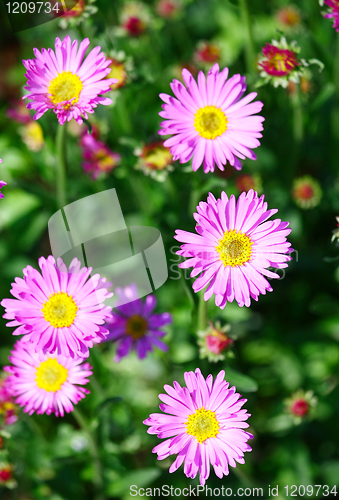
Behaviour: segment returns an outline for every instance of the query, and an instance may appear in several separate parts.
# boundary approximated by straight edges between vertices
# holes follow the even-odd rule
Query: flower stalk
[[[94,500],[105,500],[105,497],[103,491],[104,486],[103,473],[101,461],[98,447],[95,439],[88,423],[81,411],[77,408],[74,408],[73,415],[79,426],[87,436],[89,446],[89,450],[91,455],[93,466],[94,471],[93,480],[93,484],[95,488],[96,492]]]
[[[253,34],[252,26],[249,12],[247,0],[239,0],[239,5],[242,21],[244,26],[246,30],[246,36],[245,55],[246,59],[247,71],[250,75],[254,75],[255,69],[255,54]]]
[[[207,303],[204,299],[204,291],[201,291],[199,294],[198,310],[197,319],[197,331],[202,331],[206,329],[207,325]]]
[[[67,204],[66,199],[66,125],[61,125],[59,124],[57,129],[56,140],[56,195],[58,207],[61,209]]]
[[[302,105],[300,97],[300,89],[298,84],[297,89],[295,93],[291,97],[291,102],[293,110],[293,132],[295,143],[299,144],[303,141],[304,135],[303,114]]]
[[[334,75],[333,75],[335,86],[335,104],[333,108],[332,117],[332,132],[333,138],[336,144],[339,143],[339,32],[336,35],[336,54],[334,64]]]

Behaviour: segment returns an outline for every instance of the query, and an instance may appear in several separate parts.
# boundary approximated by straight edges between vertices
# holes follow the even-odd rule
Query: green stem
[[[204,291],[199,292],[198,314],[197,329],[199,331],[203,331],[206,329],[207,325],[207,303],[204,299]]]
[[[246,36],[245,55],[246,59],[247,71],[249,75],[254,76],[255,72],[255,52],[253,34],[252,26],[249,12],[247,0],[239,0],[239,4],[242,21],[244,26],[246,30]]]
[[[73,411],[73,415],[80,427],[86,435],[88,440],[89,446],[89,450],[93,461],[94,473],[93,482],[96,492],[94,500],[106,500],[103,491],[104,487],[103,472],[99,452],[96,441],[91,430],[89,425],[87,421],[79,409],[80,408],[75,407]]]
[[[299,84],[297,85],[297,89],[295,93],[290,95],[290,102],[292,114],[292,125],[294,141],[293,147],[291,147],[290,159],[287,166],[285,173],[286,179],[288,183],[292,183],[300,158],[300,154],[304,136],[303,117],[302,102],[301,104]]]
[[[336,53],[334,64],[334,71],[335,95],[335,106],[333,107],[332,118],[332,133],[335,144],[337,146],[339,139],[339,34],[336,34],[337,38]]]
[[[291,97],[293,109],[293,132],[295,141],[298,145],[303,141],[304,136],[303,117],[302,105],[300,97],[300,90],[298,84],[296,93]]]
[[[175,42],[180,51],[183,51],[183,47],[185,49],[185,53],[193,50],[193,44],[192,39],[186,27],[186,24],[181,20],[171,24],[171,26],[173,37]]]
[[[57,201],[59,208],[63,208],[67,204],[66,199],[66,124],[61,125],[59,123],[56,136],[56,157],[57,161],[56,180],[56,193]]]
[[[118,117],[119,124],[123,135],[131,135],[133,131],[133,126],[131,120],[129,111],[126,105],[126,94],[122,89],[116,103],[115,107],[115,111]]]

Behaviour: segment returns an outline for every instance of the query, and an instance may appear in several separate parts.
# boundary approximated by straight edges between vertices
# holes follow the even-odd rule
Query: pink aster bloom
[[[5,485],[11,482],[12,480],[12,475],[13,469],[11,465],[7,463],[0,462],[0,485]]]
[[[11,103],[11,107],[7,109],[6,114],[8,117],[18,123],[20,123],[26,125],[32,122],[32,118],[30,113],[25,105],[22,100],[17,100]]]
[[[313,417],[318,401],[317,397],[315,397],[313,391],[304,391],[303,389],[299,389],[287,399],[284,402],[285,406],[285,410],[291,415],[295,424],[300,424],[306,417],[311,418]]]
[[[232,76],[227,82],[228,68],[223,69],[219,74],[219,66],[217,63],[208,71],[207,79],[201,70],[198,75],[198,84],[187,69],[183,69],[182,74],[186,87],[179,80],[173,80],[171,87],[176,98],[163,93],[159,95],[164,102],[163,111],[158,114],[166,120],[161,123],[160,135],[173,135],[163,143],[170,151],[175,160],[179,159],[181,163],[186,163],[193,157],[192,167],[195,172],[202,163],[205,173],[214,171],[215,163],[222,172],[227,161],[238,170],[242,169],[240,159],[248,158],[255,160],[256,156],[251,149],[258,147],[264,118],[260,116],[252,116],[261,111],[263,103],[259,101],[251,102],[258,94],[254,92],[242,98],[246,89],[245,78],[239,74]]]
[[[77,404],[90,391],[81,386],[88,383],[88,378],[92,373],[91,366],[87,363],[82,363],[82,358],[74,359],[61,355],[53,355],[45,354],[41,351],[35,353],[29,345],[21,340],[16,343],[9,359],[12,365],[3,368],[10,374],[6,380],[6,386],[8,390],[15,398],[17,404],[24,408],[24,412],[31,415],[35,412],[39,414],[47,413],[49,416],[52,412],[59,416],[64,416],[64,412],[68,413],[74,410],[73,404]]]
[[[269,75],[274,76],[287,76],[301,64],[297,59],[297,53],[291,50],[280,48],[274,45],[267,43],[265,47],[262,48],[264,59],[257,65]]]
[[[89,278],[92,268],[81,267],[81,262],[74,258],[68,268],[59,257],[56,264],[54,257],[50,256],[46,259],[42,256],[38,262],[43,275],[29,265],[23,271],[24,279],[16,278],[11,293],[16,299],[5,299],[0,303],[6,309],[6,313],[3,317],[10,320],[7,326],[16,328],[12,334],[17,335],[24,335],[23,340],[32,344],[36,352],[41,350],[45,353],[55,353],[74,358],[78,356],[85,358],[89,355],[89,348],[106,338],[107,329],[101,326],[110,315],[111,307],[103,305],[104,300],[112,296],[106,289],[112,284],[97,274]]]
[[[97,179],[100,174],[107,173],[118,166],[121,160],[121,156],[117,153],[111,151],[105,143],[105,142],[98,140],[95,133],[90,134],[86,131],[82,137],[81,142],[83,161],[83,167],[85,171],[91,173],[94,180]]]
[[[137,352],[139,359],[144,359],[148,352],[153,352],[155,346],[163,351],[168,351],[168,346],[160,339],[167,334],[161,330],[163,326],[172,322],[172,316],[168,313],[156,314],[153,312],[157,303],[155,296],[151,295],[147,296],[144,302],[138,298],[137,286],[133,284],[122,289],[117,287],[116,292],[122,305],[118,305],[112,313],[112,317],[108,319],[106,325],[110,332],[106,339],[119,343],[114,361],[118,362],[124,357],[128,355],[131,350],[135,350]]]
[[[203,65],[217,63],[220,59],[221,55],[221,51],[219,46],[215,43],[207,41],[200,41],[195,52],[193,57],[195,61],[199,64]]]
[[[6,386],[5,378],[0,377],[0,424],[2,420],[5,425],[10,425],[16,422],[18,418],[16,414],[17,413],[13,398],[11,394]],[[0,427],[1,429],[1,424]]]
[[[206,202],[200,202],[194,215],[197,224],[195,228],[198,234],[177,230],[175,238],[179,241],[185,243],[177,253],[189,259],[179,265],[183,268],[193,267],[191,277],[199,276],[193,285],[193,291],[198,292],[207,286],[204,296],[206,301],[215,293],[215,304],[223,309],[228,301],[236,300],[240,306],[250,306],[251,298],[258,301],[258,296],[272,290],[271,286],[264,276],[271,278],[279,278],[279,275],[269,270],[270,266],[278,269],[287,267],[291,258],[288,254],[293,251],[285,237],[292,231],[286,227],[290,224],[277,219],[267,221],[271,216],[276,213],[276,209],[267,210],[267,204],[264,200],[264,194],[259,198],[256,192],[251,189],[248,193],[243,192],[239,197],[237,203],[234,194],[229,199],[225,192],[221,192],[221,199],[216,200],[210,192]]]
[[[173,19],[179,16],[183,9],[182,0],[158,0],[156,6],[156,11],[158,15],[166,19]]]
[[[174,388],[168,384],[163,387],[168,394],[160,394],[159,398],[164,404],[158,405],[163,414],[155,413],[142,423],[150,426],[147,432],[161,438],[170,438],[157,445],[152,451],[158,455],[158,460],[162,460],[173,454],[179,455],[169,468],[170,473],[176,471],[184,461],[184,472],[188,478],[195,478],[199,471],[201,485],[204,485],[210,474],[210,465],[214,467],[215,474],[220,478],[229,474],[229,465],[235,468],[236,462],[244,464],[244,452],[252,450],[246,442],[254,436],[243,430],[250,425],[244,421],[250,416],[245,409],[241,409],[247,399],[238,399],[242,396],[236,392],[236,387],[228,388],[229,384],[224,380],[225,372],[221,370],[213,382],[212,374],[205,379],[198,367],[195,372],[185,372],[184,376],[187,387],[181,387],[177,381],[173,382]]]
[[[301,21],[301,16],[299,11],[298,8],[293,5],[288,5],[288,6],[280,8],[278,12],[277,13],[277,18],[280,23],[284,25],[285,28],[289,28],[294,27],[299,25]]]
[[[144,33],[150,24],[151,18],[150,13],[148,7],[144,3],[137,1],[127,1],[123,6],[120,13],[121,25],[125,31],[126,34],[132,37],[138,37]]]
[[[100,51],[100,47],[95,47],[83,61],[86,50],[90,43],[88,37],[79,44],[75,39],[72,44],[70,36],[66,36],[62,41],[57,37],[55,43],[55,52],[51,49],[47,50],[43,48],[41,52],[35,48],[34,53],[36,58],[22,61],[27,70],[26,74],[28,94],[24,98],[31,99],[27,107],[36,111],[33,119],[38,120],[48,109],[52,109],[56,114],[61,125],[74,118],[80,125],[83,121],[81,114],[87,119],[89,113],[93,113],[98,104],[108,105],[112,103],[111,99],[99,95],[109,91],[111,85],[118,81],[113,78],[109,79],[105,78],[111,71],[108,67],[110,63]]]
[[[337,0],[324,0],[324,4],[326,4],[329,8],[329,12],[325,14],[323,14],[325,18],[328,18],[333,19],[333,27],[338,33],[339,31],[339,4]]]

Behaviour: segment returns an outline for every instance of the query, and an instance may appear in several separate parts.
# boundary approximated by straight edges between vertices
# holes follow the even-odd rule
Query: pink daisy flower
[[[53,412],[58,416],[64,416],[64,412],[68,413],[74,410],[73,404],[77,404],[90,391],[81,386],[89,382],[88,378],[92,373],[92,367],[87,363],[82,363],[82,358],[74,359],[61,355],[53,355],[45,354],[41,351],[35,353],[29,346],[21,340],[16,343],[9,359],[13,366],[5,366],[4,370],[11,374],[6,379],[6,388],[15,398],[17,404],[24,408],[24,412],[32,415],[35,411],[39,414],[47,413],[49,415]]]
[[[182,0],[158,0],[156,6],[156,11],[158,15],[166,19],[173,19],[181,15],[183,9]]]
[[[119,165],[121,158],[120,154],[111,151],[104,141],[99,140],[97,135],[94,131],[91,135],[86,131],[81,139],[80,144],[82,148],[83,166],[85,171],[91,174],[93,180],[97,179],[102,174],[108,173]]]
[[[10,486],[15,486],[16,484],[17,483],[13,482],[12,472],[13,474],[13,469],[11,465],[7,463],[1,462],[0,463],[0,485],[5,485],[9,486],[10,482],[11,483],[13,484]]]
[[[324,0],[324,4],[326,4],[329,8],[329,12],[325,14],[323,14],[325,18],[333,19],[333,27],[338,33],[339,31],[339,4],[337,0]]]
[[[163,111],[158,114],[166,120],[161,123],[160,135],[174,135],[163,144],[169,148],[175,160],[179,159],[181,163],[186,163],[193,157],[192,167],[195,172],[203,162],[204,173],[213,172],[216,163],[219,169],[223,171],[227,161],[239,171],[242,167],[239,159],[249,158],[255,160],[257,156],[250,150],[260,145],[259,139],[261,136],[263,117],[253,115],[261,111],[263,103],[259,101],[251,102],[258,94],[254,92],[242,98],[246,89],[245,78],[239,74],[233,76],[227,82],[228,68],[223,69],[219,74],[219,65],[215,64],[209,71],[206,79],[202,70],[198,75],[198,84],[187,69],[183,69],[182,74],[186,87],[179,80],[173,80],[171,87],[176,99],[166,94],[159,94],[164,103]]]
[[[148,295],[143,303],[139,297],[136,285],[133,284],[122,289],[117,287],[116,293],[122,305],[118,305],[114,310],[111,317],[107,321],[106,325],[110,332],[105,340],[111,340],[118,343],[117,352],[113,361],[118,362],[132,350],[136,350],[139,359],[144,359],[148,352],[153,352],[155,346],[163,351],[168,351],[168,346],[160,339],[167,334],[161,330],[163,326],[172,322],[172,316],[168,313],[156,314],[153,312],[157,303],[156,297],[152,295]]]
[[[188,478],[195,478],[199,471],[201,485],[204,485],[210,474],[210,463],[213,467],[216,475],[220,478],[229,474],[229,465],[235,468],[236,462],[244,464],[244,452],[252,450],[246,442],[254,436],[243,430],[250,425],[244,421],[250,416],[245,409],[240,409],[247,399],[238,399],[242,396],[236,392],[236,387],[228,388],[229,384],[224,380],[225,372],[221,370],[213,382],[213,375],[208,375],[207,380],[203,377],[199,368],[192,372],[185,372],[184,376],[187,387],[182,387],[174,380],[173,387],[165,384],[164,388],[167,394],[160,394],[158,398],[166,404],[159,404],[159,409],[165,413],[153,413],[143,423],[150,426],[147,432],[161,438],[170,438],[157,445],[152,451],[158,455],[158,460],[162,460],[173,454],[179,454],[169,469],[170,473],[176,471],[185,460],[184,472]]]
[[[56,264],[54,257],[50,256],[46,259],[42,256],[38,262],[43,275],[29,265],[23,271],[24,279],[16,278],[11,293],[16,299],[4,299],[0,304],[6,309],[6,313],[3,317],[10,320],[7,326],[16,328],[12,334],[17,335],[24,335],[23,340],[32,343],[36,352],[41,350],[45,353],[55,353],[74,358],[79,357],[86,358],[89,354],[89,348],[106,338],[108,331],[105,327],[101,326],[110,315],[111,307],[103,305],[104,300],[112,296],[106,289],[112,284],[97,274],[89,278],[92,268],[81,267],[81,262],[74,258],[68,268],[59,257]]]
[[[105,78],[110,72],[109,66],[110,60],[106,59],[99,47],[95,47],[83,62],[86,50],[90,43],[88,37],[80,43],[79,49],[76,39],[72,44],[70,36],[66,36],[62,41],[57,37],[55,43],[55,52],[51,49],[47,50],[43,48],[41,52],[35,48],[34,53],[36,58],[22,61],[27,70],[26,74],[28,94],[23,97],[31,100],[26,108],[36,110],[34,120],[39,119],[48,109],[52,109],[56,114],[61,125],[74,118],[80,125],[83,121],[81,114],[87,119],[89,113],[93,113],[98,104],[108,105],[112,103],[111,99],[99,95],[109,91],[111,85],[118,81],[114,78]]]
[[[219,45],[215,43],[207,41],[200,41],[195,52],[193,56],[194,60],[199,64],[204,65],[208,64],[210,65],[219,62],[221,55],[221,51]]]
[[[200,274],[193,286],[193,290],[197,292],[208,286],[204,295],[206,301],[215,293],[215,304],[223,309],[228,301],[236,300],[240,306],[250,306],[251,298],[258,301],[258,296],[272,290],[271,286],[264,277],[279,278],[278,274],[267,269],[273,267],[278,269],[287,267],[287,262],[292,259],[288,254],[292,252],[291,245],[285,238],[292,230],[287,228],[289,222],[283,222],[279,219],[268,221],[271,216],[276,213],[276,209],[267,210],[267,204],[264,200],[264,194],[259,198],[256,192],[251,189],[248,193],[243,192],[239,197],[237,203],[234,194],[229,199],[225,192],[221,192],[221,199],[216,200],[210,192],[206,202],[200,202],[194,217],[197,222],[196,229],[198,235],[177,229],[175,238],[179,241],[185,243],[177,253],[189,259],[179,265],[183,268],[193,267],[192,278]]]
[[[5,425],[11,425],[18,420],[17,414],[17,410],[11,393],[10,393],[6,384],[5,378],[0,377],[0,430],[1,426],[2,420]],[[1,440],[0,442],[0,450],[1,448]]]
[[[270,43],[266,43],[266,46],[262,48],[264,59],[258,63],[259,68],[265,71],[268,75],[275,76],[286,76],[296,69],[300,63],[297,59],[297,54],[294,50],[283,49]]]

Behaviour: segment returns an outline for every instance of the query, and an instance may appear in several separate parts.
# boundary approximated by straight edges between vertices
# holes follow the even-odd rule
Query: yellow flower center
[[[72,325],[77,314],[78,308],[73,298],[66,293],[62,292],[58,292],[51,295],[48,301],[44,303],[42,310],[45,320],[49,322],[54,328],[68,327]]]
[[[288,58],[287,54],[283,53],[278,53],[270,59],[269,64],[277,71],[281,71],[285,72],[290,70],[290,68],[287,68],[286,62]]]
[[[227,129],[227,125],[228,121],[226,116],[222,110],[214,106],[206,106],[201,108],[196,112],[194,122],[194,126],[199,135],[207,139],[214,139],[219,136],[223,134]]]
[[[11,402],[5,402],[2,404],[0,404],[0,414],[5,414],[7,412],[15,409],[15,405]]]
[[[207,410],[203,407],[196,410],[194,414],[189,415],[186,424],[186,433],[195,437],[199,443],[203,442],[207,439],[211,437],[216,437],[219,432],[219,423],[215,416],[215,411]]]
[[[72,100],[72,105],[78,101],[80,93],[83,89],[83,85],[78,75],[74,74],[69,71],[64,71],[52,80],[48,89],[49,94],[51,94],[51,99],[54,104],[58,104],[62,102]]]
[[[131,335],[135,340],[141,337],[146,333],[147,329],[147,321],[142,317],[138,315],[133,315],[128,319],[126,327],[126,334]]]
[[[54,392],[59,391],[63,383],[67,380],[68,372],[66,368],[57,362],[57,360],[53,358],[50,358],[40,364],[36,371],[36,380],[38,387],[44,389],[49,392],[53,391]]]
[[[41,127],[39,123],[35,122],[28,123],[24,128],[22,128],[20,132],[23,140],[29,149],[33,151],[39,151],[43,145],[44,141],[43,132]]]
[[[250,237],[240,231],[234,230],[235,229],[226,231],[222,239],[219,240],[219,244],[215,247],[219,254],[221,259],[223,262],[225,267],[230,266],[234,267],[240,265],[242,265],[250,260],[252,252],[252,246],[253,242],[251,241]]]
[[[168,166],[172,161],[172,156],[168,149],[164,147],[155,147],[145,154],[144,158],[147,165],[150,169],[155,170],[162,170]]]
[[[96,159],[98,164],[98,168],[103,171],[108,171],[112,169],[115,165],[115,161],[113,157],[108,155],[105,149],[100,149],[96,152],[95,157]]]

